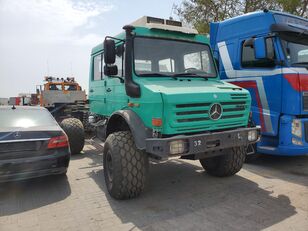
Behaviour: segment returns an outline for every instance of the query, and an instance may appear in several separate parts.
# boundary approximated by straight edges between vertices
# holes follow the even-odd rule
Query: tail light
[[[66,147],[70,146],[69,145],[68,139],[66,135],[62,135],[62,136],[53,137],[49,140],[48,147],[46,148],[50,149]]]

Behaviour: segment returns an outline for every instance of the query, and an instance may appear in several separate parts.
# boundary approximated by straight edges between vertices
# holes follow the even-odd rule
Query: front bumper
[[[44,156],[15,159],[0,160],[0,182],[14,181],[27,179],[50,175],[61,174],[66,172],[69,164],[70,158],[70,152],[58,152],[52,155]]]
[[[189,136],[183,135],[175,136],[168,138],[152,138],[146,139],[146,152],[158,157],[162,158],[166,158],[176,156],[182,156],[194,154],[205,153],[234,147],[247,146],[258,141],[260,137],[260,127],[254,127],[250,128],[240,128],[232,130],[216,132],[211,132],[202,134],[190,135]],[[170,142],[177,140],[184,140],[187,144],[187,150],[183,153],[171,155],[170,150]],[[248,133],[253,130],[257,130],[258,138],[254,141],[248,141]]]

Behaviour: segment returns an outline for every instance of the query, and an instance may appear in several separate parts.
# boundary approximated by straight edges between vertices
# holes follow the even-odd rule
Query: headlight
[[[295,138],[292,138],[292,143],[295,145],[303,145],[302,141]]]
[[[175,140],[177,141],[172,141],[169,143],[170,149],[170,153],[171,155],[180,154],[186,153],[188,150],[188,142],[185,140]]]
[[[258,131],[256,130],[250,130],[252,131],[248,131],[248,141],[256,141],[258,138]]]
[[[293,119],[292,124],[292,134],[298,137],[302,137],[302,127],[301,120],[295,119]]]

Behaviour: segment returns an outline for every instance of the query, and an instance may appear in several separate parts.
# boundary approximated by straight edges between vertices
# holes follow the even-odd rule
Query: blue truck
[[[261,126],[261,139],[256,148],[258,153],[289,156],[304,155],[308,153],[308,20],[294,15],[275,11],[264,10],[243,15],[220,22],[210,23],[210,41],[219,70],[221,78],[249,90],[252,98],[252,119],[253,123]]]

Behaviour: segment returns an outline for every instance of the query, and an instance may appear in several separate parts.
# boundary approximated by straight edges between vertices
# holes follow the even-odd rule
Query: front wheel
[[[236,148],[227,149],[229,153],[222,155],[209,158],[200,159],[200,162],[202,166],[206,171],[208,173],[211,175],[220,177],[224,177],[233,175],[240,171],[244,163],[246,155],[246,147],[234,147]]]
[[[146,182],[148,167],[149,164],[148,155],[144,152],[136,148],[132,134],[128,131],[121,131],[110,134],[107,138],[104,145],[104,151],[103,158],[104,172],[105,180],[108,191],[113,198],[118,199],[128,199],[133,198],[139,196],[144,189]]]

